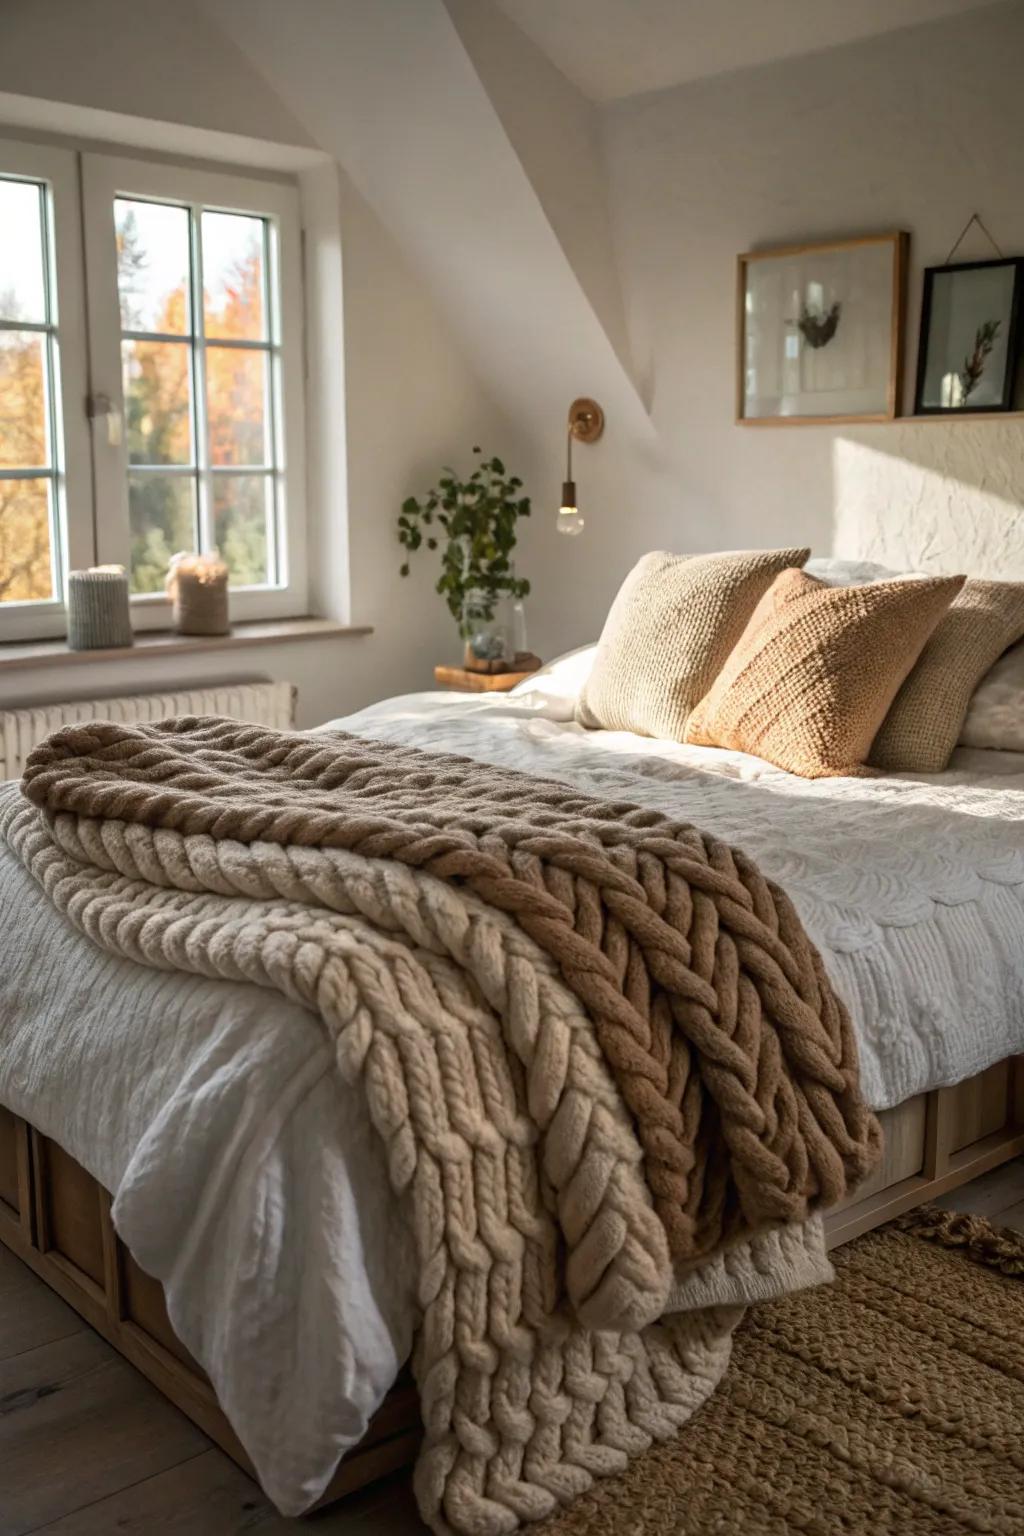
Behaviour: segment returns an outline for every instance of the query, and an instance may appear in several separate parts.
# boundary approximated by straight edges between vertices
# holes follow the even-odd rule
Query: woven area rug
[[[720,1388],[678,1438],[637,1458],[624,1475],[600,1482],[566,1511],[535,1528],[538,1536],[788,1536],[789,1532],[937,1536],[968,1531],[1024,1536],[1024,1235],[992,1229],[983,1219],[924,1208],[833,1253],[837,1283],[751,1309],[736,1336],[731,1365]]]

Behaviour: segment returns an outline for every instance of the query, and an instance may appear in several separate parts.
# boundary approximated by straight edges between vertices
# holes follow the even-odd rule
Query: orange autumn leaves
[[[264,335],[262,241],[254,240],[221,277],[215,295],[204,293],[206,415],[210,464],[224,469],[263,465],[271,458],[266,439],[267,352],[217,344],[225,340],[262,340]],[[153,331],[182,337],[181,341],[131,339],[124,342],[126,429],[130,463],[141,466],[194,466],[197,458],[188,304],[184,281],[167,293],[151,324]],[[136,592],[161,589],[172,552],[198,547],[194,478],[155,476],[136,471],[128,476],[132,532],[132,581]],[[251,585],[267,580],[266,479],[241,473],[216,477],[213,483],[212,518],[215,545],[230,566],[233,585]],[[120,230],[118,255],[123,313],[132,326],[132,285],[147,263],[129,216]]]
[[[44,366],[45,337],[36,331],[0,331],[0,468],[41,468],[47,464],[46,397]],[[48,490],[46,479],[1,479],[0,484],[0,602],[44,600],[52,595]]]

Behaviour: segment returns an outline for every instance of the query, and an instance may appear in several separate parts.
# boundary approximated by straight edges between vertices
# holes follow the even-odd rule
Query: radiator
[[[30,750],[48,735],[66,725],[101,719],[127,723],[144,723],[179,715],[211,715],[224,716],[279,729],[290,729],[294,722],[295,691],[291,683],[260,681],[222,684],[176,692],[74,700],[0,712],[0,780],[20,778]]]

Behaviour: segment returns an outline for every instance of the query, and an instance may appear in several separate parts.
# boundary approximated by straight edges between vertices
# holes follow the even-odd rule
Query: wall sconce
[[[567,435],[567,468],[556,526],[558,532],[567,536],[577,536],[584,530],[584,519],[578,509],[575,483],[573,479],[572,452],[574,441],[590,444],[600,439],[604,428],[604,413],[598,402],[588,398],[577,398],[569,408]]]

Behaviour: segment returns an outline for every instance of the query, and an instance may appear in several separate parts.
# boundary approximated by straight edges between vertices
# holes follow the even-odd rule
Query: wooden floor
[[[417,1518],[406,1472],[368,1489],[336,1508],[300,1522],[278,1516],[256,1486],[11,1254],[0,1247],[0,1536],[25,1536],[32,1531],[61,1536],[251,1536],[411,1536],[425,1530]],[[1024,1231],[1024,1161],[1023,1157],[980,1178],[939,1203]]]

